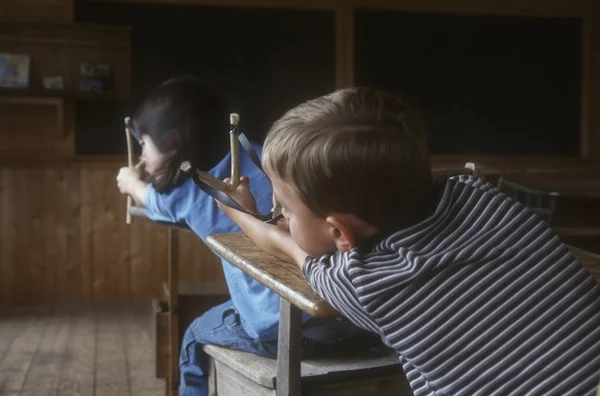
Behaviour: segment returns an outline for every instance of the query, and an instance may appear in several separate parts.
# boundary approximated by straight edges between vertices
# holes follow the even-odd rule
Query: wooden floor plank
[[[152,326],[150,306],[150,302],[145,302],[132,313],[129,309],[121,311],[123,318],[122,322],[124,327],[123,334],[125,334],[125,351],[130,384],[131,396],[164,396],[165,392],[165,387],[164,380],[156,379],[154,369],[155,349],[152,344],[151,327]]]
[[[130,388],[126,356],[124,350],[124,337],[122,333],[121,321],[121,317],[118,304],[103,304],[97,306],[96,316],[97,320],[96,331],[96,339],[97,345],[96,352],[95,387],[95,396],[109,395],[114,396],[130,396]]]
[[[20,396],[58,395],[58,388],[60,376],[65,360],[69,335],[71,330],[70,311],[65,308],[55,309],[53,316],[48,319],[44,333],[41,339],[39,347],[36,353],[24,382]]]
[[[3,360],[0,363],[0,395],[5,396],[16,396],[20,394],[28,372],[34,359],[44,333],[47,321],[52,315],[52,309],[45,309],[37,312],[33,310],[28,313],[28,319],[25,323],[21,323],[22,327],[8,348]]]
[[[58,392],[59,396],[93,396],[94,386],[94,376],[96,345],[96,323],[94,309],[92,305],[81,306],[73,309],[72,326],[67,345],[64,363],[59,379]]]
[[[7,354],[8,350],[16,336],[26,325],[31,319],[30,315],[14,315],[7,309],[3,309],[0,313],[0,367],[2,362]]]
[[[152,319],[149,301],[123,304],[95,303],[62,305],[55,307],[4,309],[0,311],[0,396],[146,396],[164,396],[164,380],[156,379],[154,374],[154,351],[151,334]]]
[[[18,334],[19,334],[29,327],[30,323],[33,321],[33,317],[28,313],[15,314],[12,310],[7,309],[3,309],[0,315],[0,396],[5,394],[4,390],[8,377],[10,374],[6,369],[10,367],[3,364],[3,363],[12,345]]]

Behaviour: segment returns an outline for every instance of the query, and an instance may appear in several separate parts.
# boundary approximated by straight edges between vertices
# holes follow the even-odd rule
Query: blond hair
[[[347,213],[356,215],[368,223],[381,228],[396,227],[413,221],[415,216],[422,217],[429,208],[432,189],[431,166],[425,130],[418,113],[392,94],[369,88],[348,88],[305,102],[290,110],[273,125],[266,138],[263,153],[263,165],[268,174],[274,175],[290,186],[299,196],[306,206],[316,214],[324,217],[332,213]]]

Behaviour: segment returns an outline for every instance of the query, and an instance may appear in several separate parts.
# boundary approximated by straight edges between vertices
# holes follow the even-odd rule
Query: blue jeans
[[[184,335],[180,358],[180,379],[179,396],[208,396],[208,376],[207,357],[202,348],[205,344],[217,345],[270,358],[276,358],[277,352],[277,340],[267,341],[260,341],[250,338],[243,328],[238,314],[231,300],[211,309],[195,320],[187,329]],[[303,331],[302,348],[303,357],[313,356],[347,350],[348,345],[356,345],[355,340],[349,341],[356,336],[373,340],[377,338],[368,334],[346,321],[327,320],[310,327],[307,331]],[[332,334],[337,334],[336,338],[332,338]],[[310,338],[305,337],[310,334]]]

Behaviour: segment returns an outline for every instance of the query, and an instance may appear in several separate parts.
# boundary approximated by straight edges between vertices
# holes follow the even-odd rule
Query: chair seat
[[[321,380],[327,377],[333,376],[337,379],[347,376],[358,376],[363,377],[402,374],[402,369],[395,351],[383,348],[360,351],[350,356],[329,357],[320,359],[306,359],[301,362],[301,374],[302,382]],[[277,360],[258,356],[253,354],[229,349],[212,345],[204,345],[204,351],[215,360],[224,364],[250,380],[267,388],[275,389],[277,368]]]

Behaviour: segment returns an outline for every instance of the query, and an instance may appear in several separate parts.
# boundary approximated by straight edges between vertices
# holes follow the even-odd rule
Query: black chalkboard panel
[[[272,122],[293,106],[306,100],[333,91],[335,84],[334,13],[329,11],[287,10],[244,8],[152,5],[148,4],[126,4],[79,1],[76,6],[76,22],[125,25],[132,27],[132,82],[130,100],[121,103],[99,102],[80,102],[77,107],[76,148],[77,154],[124,154],[126,150],[123,128],[123,117],[132,113],[140,102],[159,83],[176,75],[191,74],[216,87],[225,95],[232,111],[240,113],[242,129],[253,139],[262,141]]]
[[[403,96],[423,110],[429,125],[431,150],[438,154],[533,155],[579,155],[581,120],[581,21],[577,19],[406,13],[358,10],[355,15],[356,64],[356,83],[385,89]]]

